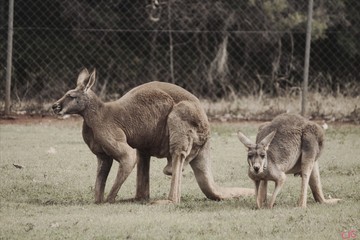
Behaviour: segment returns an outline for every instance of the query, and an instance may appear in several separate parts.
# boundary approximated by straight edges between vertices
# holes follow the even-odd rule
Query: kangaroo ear
[[[88,82],[89,77],[89,73],[87,69],[85,68],[79,73],[77,81],[77,87],[81,88],[85,88],[86,84],[87,80]]]
[[[244,147],[251,148],[256,146],[256,144],[255,144],[247,137],[240,131],[238,131],[237,135],[240,141],[241,142],[246,146]]]
[[[260,140],[262,141],[258,144],[264,146],[266,151],[267,149],[268,151],[268,148],[276,133],[276,131],[273,131],[269,134],[262,140]]]
[[[91,73],[89,78],[88,79],[86,86],[84,90],[84,92],[86,92],[91,89],[91,88],[94,84],[96,80],[96,71],[95,67],[92,73]]]

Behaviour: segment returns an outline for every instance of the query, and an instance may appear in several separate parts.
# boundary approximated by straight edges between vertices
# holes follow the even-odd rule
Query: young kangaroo
[[[106,201],[113,203],[120,188],[137,163],[137,183],[135,200],[149,199],[149,177],[150,157],[155,156],[161,158],[167,158],[168,164],[164,169],[164,173],[172,176],[170,192],[167,200],[157,203],[180,203],[182,170],[185,164],[189,163],[193,170],[197,181],[204,194],[210,199],[218,200],[246,195],[253,195],[253,190],[242,188],[224,188],[216,186],[211,172],[210,161],[210,129],[208,119],[197,98],[187,91],[173,84],[158,82],[152,82],[141,85],[133,89],[116,101],[104,103],[95,95],[91,88],[95,82],[95,69],[91,74],[85,69],[80,72],[77,81],[77,87],[69,91],[53,105],[54,112],[59,115],[68,114],[80,114],[83,118],[83,139],[93,153],[97,156],[98,166],[95,187],[95,202],[100,203],[104,201],[104,192],[106,181],[114,159],[119,163],[118,173]]]
[[[315,200],[321,203],[336,203],[340,199],[325,199],[322,190],[319,172],[318,159],[323,148],[324,140],[324,131],[320,126],[298,115],[286,114],[282,114],[273,119],[272,121],[261,126],[256,138],[256,143],[254,143],[242,133],[238,131],[238,138],[248,149],[248,160],[249,166],[248,175],[255,183],[255,192],[257,207],[261,208],[266,199],[267,193],[267,181],[271,180],[275,182],[275,189],[268,207],[273,208],[276,197],[280,191],[286,179],[286,174],[300,174],[302,180],[301,193],[298,205],[305,208],[307,200],[307,187],[309,183]]]

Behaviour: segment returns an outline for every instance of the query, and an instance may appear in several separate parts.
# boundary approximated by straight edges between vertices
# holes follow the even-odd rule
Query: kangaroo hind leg
[[[150,197],[150,178],[149,174],[150,166],[150,155],[147,154],[139,151],[137,151],[137,168],[136,187],[136,191],[135,200],[148,200]]]
[[[154,204],[167,204],[176,203],[174,204],[180,203],[181,199],[181,193],[182,171],[186,160],[187,161],[191,161],[188,159],[192,156],[190,155],[193,143],[193,139],[188,135],[174,134],[178,137],[171,136],[176,139],[177,144],[175,144],[171,147],[170,154],[171,156],[168,161],[169,161],[171,169],[169,172],[171,176],[171,184],[169,194],[167,200],[159,200],[152,203]]]
[[[169,135],[169,152],[168,163],[164,170],[164,174],[171,175],[171,185],[168,200],[162,201],[157,201],[154,203],[180,203],[181,192],[182,171],[186,161],[187,162],[191,161],[194,157],[196,150],[192,148],[198,142],[198,138],[196,126],[198,119],[196,119],[196,109],[190,101],[183,101],[174,106],[168,117],[167,124]]]
[[[311,173],[312,174],[316,159],[320,150],[319,147],[318,142],[315,135],[310,132],[305,132],[303,135],[302,139],[301,154],[301,179],[302,177],[301,191],[300,198],[298,204],[299,207],[305,208],[307,204],[307,191],[310,178]]]
[[[115,179],[115,181],[107,197],[106,201],[110,203],[114,203],[117,195],[122,185],[127,178],[128,177],[135,166],[136,162],[136,155],[135,150],[125,143],[118,143],[116,146],[111,149],[107,149],[108,151],[112,151],[115,160],[119,162],[119,165],[117,175]]]

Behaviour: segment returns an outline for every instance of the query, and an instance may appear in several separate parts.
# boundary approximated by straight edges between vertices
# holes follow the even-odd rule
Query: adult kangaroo
[[[213,179],[210,163],[210,129],[208,120],[205,112],[202,108],[198,99],[192,94],[180,87],[169,83],[157,82],[152,82],[141,85],[131,90],[118,100],[111,102],[102,102],[91,89],[95,82],[95,69],[90,75],[87,69],[83,69],[78,76],[76,88],[69,91],[52,106],[54,112],[59,115],[68,114],[80,114],[83,118],[83,139],[93,153],[97,156],[98,164],[95,188],[95,203],[104,202],[104,192],[106,181],[114,159],[119,163],[117,175],[106,201],[113,203],[120,188],[137,163],[137,173],[136,200],[144,200],[149,199],[149,177],[150,157],[167,158],[168,163],[164,169],[165,174],[172,175],[170,191],[167,199],[157,203],[180,203],[182,170],[185,164],[189,163],[193,170],[197,181],[202,191],[208,199],[219,200],[255,194],[253,189],[239,188],[225,188],[217,186]]]

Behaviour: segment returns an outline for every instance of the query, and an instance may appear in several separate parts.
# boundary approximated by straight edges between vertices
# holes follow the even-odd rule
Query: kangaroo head
[[[75,89],[69,91],[61,98],[53,104],[52,108],[55,114],[59,115],[70,114],[79,114],[85,110],[89,102],[89,92],[91,88],[95,82],[95,76],[96,72],[94,68],[93,72],[90,75],[88,71],[85,67],[79,74],[77,80],[77,85]]]
[[[249,166],[249,170],[250,172],[255,174],[262,173],[267,167],[267,152],[268,148],[276,133],[276,131],[274,131],[269,134],[257,144],[252,142],[252,141],[241,132],[239,131],[238,133],[238,137],[241,142],[248,148],[248,155],[247,159]]]

